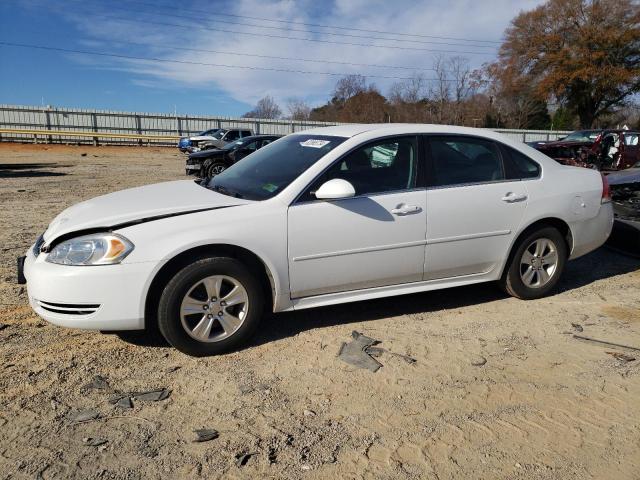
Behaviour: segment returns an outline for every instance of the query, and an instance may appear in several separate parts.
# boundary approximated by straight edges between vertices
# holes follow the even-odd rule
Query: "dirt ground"
[[[640,261],[603,248],[569,264],[556,295],[529,303],[508,297],[489,284],[270,316],[250,346],[236,353],[204,359],[189,358],[167,347],[144,339],[62,329],[40,320],[28,307],[25,289],[15,283],[15,257],[24,253],[53,216],[71,204],[107,192],[148,183],[183,178],[184,157],[173,148],[0,145],[0,477],[116,479],[155,478],[416,478],[640,479],[640,353],[573,339],[574,333],[640,348]],[[377,373],[353,368],[336,358],[342,343],[350,340],[353,329],[381,341],[380,347],[415,358],[413,365],[400,357],[383,352]],[[163,387],[172,390],[169,398],[156,402],[133,401],[133,409],[118,409],[108,401],[115,392],[141,391]],[[220,438],[196,444],[194,429],[218,429]],[[70,417],[85,409],[95,409],[99,418],[74,423]],[[86,386],[97,374],[107,380],[102,389]],[[637,360],[621,361],[607,352],[622,352]],[[86,446],[87,438],[107,440],[100,446]]]

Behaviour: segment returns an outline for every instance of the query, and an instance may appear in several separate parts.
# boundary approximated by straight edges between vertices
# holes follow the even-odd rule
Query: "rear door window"
[[[491,141],[474,137],[456,136],[428,136],[428,185],[434,187],[440,187],[481,183],[486,183],[504,180],[505,176],[499,149],[495,143]]]
[[[536,178],[540,176],[541,170],[539,164],[534,161],[527,156],[513,148],[501,145],[504,160],[504,164],[506,176],[507,179],[519,179]]]

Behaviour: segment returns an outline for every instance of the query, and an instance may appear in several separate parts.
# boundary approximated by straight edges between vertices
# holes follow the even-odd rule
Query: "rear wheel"
[[[515,297],[522,299],[533,299],[540,298],[548,294],[556,285],[564,269],[567,257],[567,246],[565,240],[559,231],[552,227],[544,227],[531,232],[519,242],[501,279],[501,285],[506,292]]]
[[[161,295],[158,313],[158,322],[160,330],[170,344],[184,353],[194,356],[214,355],[232,350],[239,346],[251,336],[260,321],[263,310],[264,296],[259,282],[253,273],[242,263],[236,259],[224,257],[209,257],[197,261],[178,272],[169,282]]]

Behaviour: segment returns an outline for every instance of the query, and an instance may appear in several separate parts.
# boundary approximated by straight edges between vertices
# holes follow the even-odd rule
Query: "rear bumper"
[[[30,305],[37,314],[50,323],[65,327],[95,330],[135,330],[144,328],[144,302],[147,286],[147,281],[151,276],[156,263],[138,263],[98,266],[67,266],[45,262],[43,253],[36,258],[30,249],[26,256],[24,264],[24,275],[27,281],[27,290]]]
[[[614,218],[612,204],[609,202],[601,205],[598,214],[593,218],[581,221],[571,225],[571,229],[573,240],[573,246],[570,257],[572,259],[577,258],[594,250],[603,245],[609,237],[612,230]]]

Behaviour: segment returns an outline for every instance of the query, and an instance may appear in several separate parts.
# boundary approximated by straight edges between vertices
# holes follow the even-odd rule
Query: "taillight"
[[[606,203],[611,201],[611,192],[609,183],[607,177],[603,174],[601,172],[602,184],[602,192],[601,203]]]

